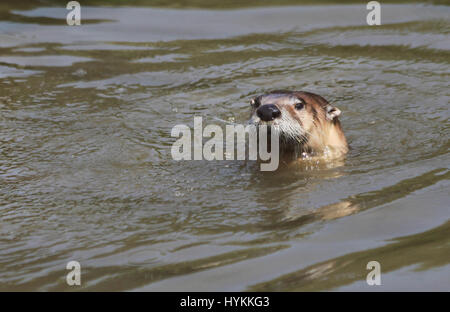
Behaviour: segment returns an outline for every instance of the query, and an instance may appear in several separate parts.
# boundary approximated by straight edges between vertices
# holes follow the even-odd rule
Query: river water
[[[273,5],[219,8],[198,0],[188,7],[159,6],[102,7],[102,0],[81,8],[82,26],[67,26],[65,4],[7,0],[0,7],[0,290],[141,290],[274,291],[333,290],[450,290],[449,154],[450,6],[435,4],[382,4],[381,26],[367,26],[365,5]],[[342,110],[341,120],[351,150],[344,164],[280,169],[274,172],[261,172],[254,164],[241,161],[173,161],[171,129],[178,124],[193,126],[193,116],[203,116],[203,123],[225,125],[220,119],[242,124],[249,118],[249,98],[273,89],[304,90],[320,94]],[[66,264],[72,260],[80,262],[82,285],[73,289],[66,284]],[[367,286],[368,261],[380,262],[382,286]]]

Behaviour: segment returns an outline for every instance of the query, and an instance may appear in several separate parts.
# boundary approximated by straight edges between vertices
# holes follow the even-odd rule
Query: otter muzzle
[[[259,107],[256,112],[258,117],[262,120],[265,121],[271,121],[277,118],[281,115],[281,113],[277,106],[273,104],[267,104]]]

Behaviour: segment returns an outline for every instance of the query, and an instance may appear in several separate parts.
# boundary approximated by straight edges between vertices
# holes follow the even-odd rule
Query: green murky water
[[[65,1],[8,1],[0,3],[0,290],[74,290],[65,284],[67,261],[76,260],[82,265],[82,290],[441,290],[450,291],[449,153],[450,7],[440,0],[430,4],[382,4],[382,26],[367,27],[365,4],[331,5],[282,1],[279,7],[269,0],[243,7],[232,1],[225,10],[209,1],[131,1],[128,7],[101,7],[108,1],[90,1],[91,6],[82,5],[82,26],[67,27]],[[280,169],[275,172],[261,172],[252,164],[236,161],[173,161],[170,152],[172,127],[178,124],[193,125],[193,116],[204,116],[204,123],[218,123],[217,119],[245,122],[249,116],[249,98],[266,90],[281,89],[315,91],[343,110],[341,121],[352,149],[344,165],[321,168]],[[374,260],[380,262],[383,286],[371,287],[366,284],[367,262]]]

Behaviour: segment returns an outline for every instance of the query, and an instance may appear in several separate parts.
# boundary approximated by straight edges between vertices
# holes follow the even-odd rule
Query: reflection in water
[[[450,176],[449,170],[437,169],[411,179],[406,179],[395,185],[387,187],[378,191],[353,195],[346,200],[307,211],[300,210],[295,208],[288,210],[283,218],[284,221],[293,221],[310,216],[310,220],[330,220],[347,216],[356,213],[356,212],[374,207],[382,203],[387,203],[403,197],[415,191],[434,184],[442,180],[448,180]],[[388,197],[384,194],[390,194]]]
[[[320,219],[325,220],[330,220],[343,217],[350,215],[359,211],[359,208],[357,204],[353,204],[349,201],[344,201],[342,202],[341,202],[322,207],[321,207],[314,211],[314,214],[318,215]]]
[[[404,237],[395,238],[393,241],[382,247],[349,254],[344,256],[313,265],[304,269],[276,279],[263,283],[251,286],[250,291],[313,291],[336,289],[342,286],[358,282],[365,282],[368,271],[366,269],[367,263],[375,259],[381,263],[382,275],[406,267],[416,265],[414,270],[419,271],[428,270],[432,268],[444,266],[450,263],[450,221],[442,225],[426,232]],[[355,286],[354,290],[364,290],[364,286]]]

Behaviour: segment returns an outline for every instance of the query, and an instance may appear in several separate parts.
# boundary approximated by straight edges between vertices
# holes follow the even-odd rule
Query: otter
[[[272,129],[278,133],[280,154],[287,155],[293,155],[295,159],[315,158],[317,157],[330,159],[337,158],[341,158],[348,152],[349,148],[338,117],[342,113],[339,109],[333,106],[321,96],[310,92],[298,91],[277,90],[252,98],[251,103],[252,110],[250,123],[258,126],[262,125],[273,126]]]

